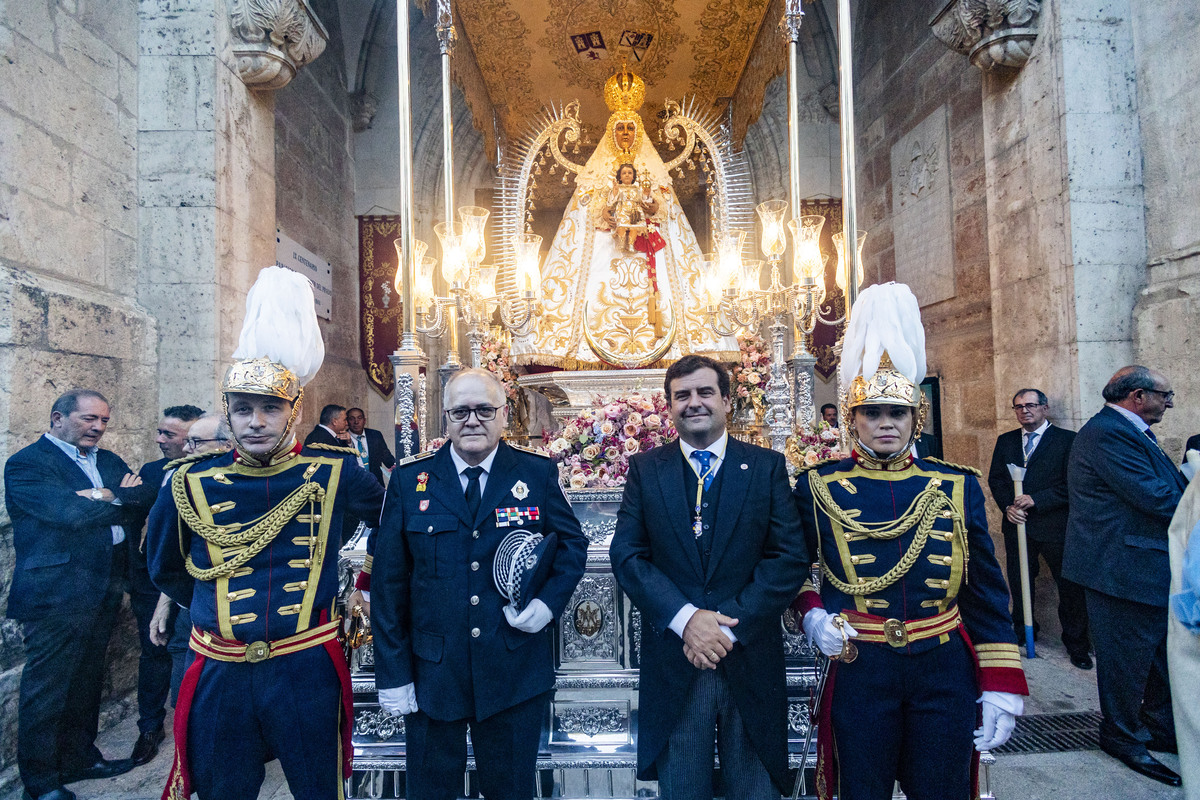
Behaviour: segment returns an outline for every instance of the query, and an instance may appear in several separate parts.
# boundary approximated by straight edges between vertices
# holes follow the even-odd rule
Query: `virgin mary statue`
[[[717,337],[705,326],[700,266],[701,252],[694,233],[673,190],[672,179],[647,135],[638,111],[645,98],[645,85],[639,77],[623,70],[605,82],[604,97],[611,112],[604,136],[576,178],[576,186],[542,268],[543,313],[535,330],[512,341],[512,352],[517,363],[575,369],[663,366],[690,352],[728,359],[738,352],[735,339]]]

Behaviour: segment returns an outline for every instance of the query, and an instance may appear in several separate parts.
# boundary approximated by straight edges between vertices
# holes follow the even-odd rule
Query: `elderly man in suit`
[[[367,470],[383,485],[383,469],[391,470],[395,464],[395,459],[382,433],[375,429],[366,428],[365,412],[360,408],[351,408],[345,413],[350,439],[349,446],[357,452],[360,465]]]
[[[1025,522],[1027,538],[1031,602],[1036,607],[1033,583],[1039,572],[1039,557],[1045,560],[1057,585],[1059,597],[1058,611],[1063,641],[1073,665],[1082,670],[1092,669],[1084,592],[1081,586],[1062,577],[1063,550],[1068,515],[1067,460],[1076,433],[1051,424],[1048,419],[1048,399],[1042,391],[1031,388],[1018,391],[1011,401],[1020,428],[1001,434],[997,439],[988,476],[988,485],[1003,516],[1002,528],[1006,549],[1006,569],[1012,604],[1013,627],[1019,641],[1023,640],[1024,632],[1017,525]],[[1015,497],[1014,484],[1008,468],[1010,464],[1026,468],[1022,494]]]
[[[76,796],[63,786],[74,781],[120,775],[133,767],[131,760],[105,760],[95,745],[106,650],[124,590],[128,556],[130,501],[139,482],[119,455],[97,447],[110,419],[110,403],[97,391],[77,389],[62,394],[52,405],[49,432],[8,459],[4,469],[7,510],[12,521],[15,565],[6,614],[22,623],[26,657],[20,685],[17,756],[26,799],[71,800]]]
[[[730,409],[729,377],[722,363],[690,354],[671,365],[665,376],[665,390],[679,441],[631,458],[625,491],[610,552],[616,579],[643,615],[649,629],[642,643],[639,699],[638,774],[643,781],[657,779],[664,799],[712,798],[713,742],[717,741],[727,798],[778,798],[787,783],[787,734],[785,668],[780,616],[799,589],[808,571],[808,558],[782,455],[732,439],[726,433],[726,416]]]
[[[1179,776],[1149,754],[1148,750],[1175,752],[1176,746],[1166,659],[1167,613],[1170,572],[1168,557],[1168,527],[1185,488],[1184,476],[1159,446],[1151,426],[1160,422],[1175,397],[1168,379],[1160,373],[1135,364],[1118,370],[1102,390],[1106,405],[1081,428],[1075,440],[1068,465],[1069,515],[1063,566],[1063,576],[1085,586],[1089,621],[1096,654],[1099,697],[1103,719],[1100,731],[1101,749],[1143,775],[1173,786],[1181,785]]]
[[[449,441],[436,451],[402,460],[390,479],[375,551],[371,582],[376,684],[381,706],[394,714],[406,714],[407,797],[417,800],[452,800],[460,795],[466,763],[466,732],[469,724],[481,793],[490,800],[528,800],[535,795],[534,777],[540,735],[554,681],[551,623],[564,609],[585,569],[587,541],[560,487],[556,465],[545,456],[499,440],[508,417],[503,388],[492,373],[478,368],[458,371],[445,386],[444,409]],[[556,536],[547,579],[524,608],[515,609],[493,584],[493,562],[500,542],[518,529]]]

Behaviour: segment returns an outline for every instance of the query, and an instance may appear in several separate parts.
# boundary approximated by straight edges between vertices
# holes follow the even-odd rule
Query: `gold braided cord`
[[[833,521],[838,523],[846,530],[865,535],[872,539],[885,540],[895,539],[916,526],[916,531],[912,541],[900,561],[883,575],[863,583],[852,584],[839,579],[827,566],[822,552],[819,557],[822,572],[834,587],[845,594],[853,596],[867,596],[883,590],[895,583],[909,571],[919,558],[936,521],[943,510],[950,509],[954,535],[959,539],[964,551],[964,567],[967,542],[962,516],[954,509],[951,499],[932,484],[918,494],[905,512],[896,519],[872,523],[860,522],[849,515],[836,503],[820,475],[815,472],[809,472],[809,483],[817,507]]]
[[[358,455],[358,451],[352,447],[332,445],[320,442],[303,445],[308,448],[328,451],[348,455]]]
[[[927,457],[923,459],[928,462],[950,467],[968,474],[978,477],[983,476],[980,469],[970,466],[957,464],[941,459],[933,457]]]
[[[211,544],[224,548],[242,546],[247,547],[231,559],[207,569],[197,568],[189,555],[185,554],[185,565],[189,574],[196,580],[209,581],[229,577],[270,544],[287,523],[324,490],[318,483],[305,482],[272,509],[246,528],[231,533],[222,526],[206,522],[197,513],[187,493],[185,477],[192,464],[184,464],[173,476],[171,485],[172,495],[181,519],[191,530]]]

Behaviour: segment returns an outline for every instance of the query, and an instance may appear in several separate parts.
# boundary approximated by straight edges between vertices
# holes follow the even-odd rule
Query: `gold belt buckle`
[[[264,641],[257,641],[247,645],[245,657],[246,662],[251,663],[257,663],[268,659],[270,655],[270,648],[268,643]]]
[[[909,639],[907,629],[902,621],[894,618],[885,621],[883,625],[885,638],[888,643],[894,647],[902,647],[907,645]]]

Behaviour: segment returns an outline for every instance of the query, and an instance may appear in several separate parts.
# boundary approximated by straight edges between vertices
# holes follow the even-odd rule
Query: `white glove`
[[[378,694],[378,701],[380,706],[394,716],[400,716],[415,713],[418,709],[415,692],[415,683],[410,683],[403,686],[389,689],[379,689]]]
[[[540,599],[534,598],[523,611],[518,614],[510,604],[503,607],[503,612],[509,625],[524,632],[532,634],[540,631],[553,619],[553,615],[547,606]]]
[[[1023,699],[1020,695],[1004,692],[984,691],[978,701],[982,706],[982,726],[974,732],[974,744],[977,751],[991,750],[1001,746],[1010,738],[1015,726],[1015,717],[1023,714]]]
[[[847,621],[841,630],[832,622],[833,616],[821,608],[813,608],[806,613],[803,620],[803,628],[807,636],[828,658],[842,653],[843,641],[842,630],[851,638],[857,636],[857,632]]]

